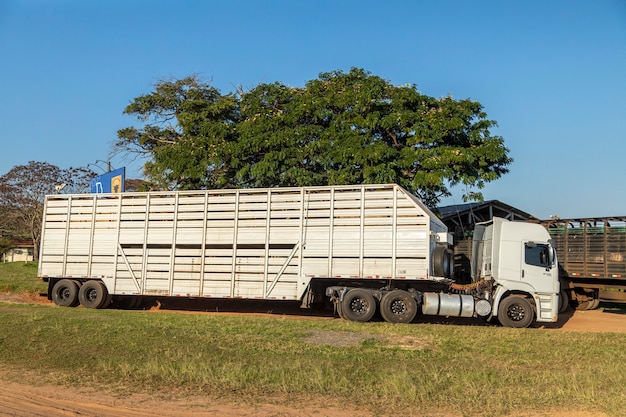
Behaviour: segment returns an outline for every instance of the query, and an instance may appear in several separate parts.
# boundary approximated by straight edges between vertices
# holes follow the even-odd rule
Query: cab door
[[[556,263],[551,245],[544,243],[539,243],[527,241],[523,246],[523,252],[521,274],[521,280],[532,286],[537,293],[544,293],[549,294],[555,292],[554,285],[554,270]]]

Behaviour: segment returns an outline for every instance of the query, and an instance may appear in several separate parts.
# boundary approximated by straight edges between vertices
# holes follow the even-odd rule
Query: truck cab
[[[555,249],[549,234],[542,225],[523,222],[514,222],[495,217],[491,221],[479,224],[475,227],[472,254],[472,277],[474,281],[485,280],[495,283],[493,316],[513,327],[525,327],[528,320],[532,320],[534,315],[537,322],[555,322],[558,316],[559,282],[557,262]],[[527,311],[529,304],[533,311]]]

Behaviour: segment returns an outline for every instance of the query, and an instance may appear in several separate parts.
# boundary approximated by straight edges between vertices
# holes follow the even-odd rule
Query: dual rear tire
[[[384,320],[391,323],[410,323],[415,317],[417,313],[417,302],[409,292],[401,290],[394,290],[387,293],[382,297],[380,304],[380,313]]]
[[[92,308],[99,309],[105,307],[109,304],[111,299],[105,286],[101,281],[93,280],[86,281],[82,285],[77,281],[69,279],[63,279],[55,283],[52,289],[52,294],[51,298],[56,305],[64,307],[74,307],[80,305],[86,308]]]
[[[52,293],[52,299],[55,304],[59,306],[66,307],[76,307],[79,303],[78,297],[79,289],[79,283],[76,281],[68,279],[64,279],[59,281],[53,286]]]
[[[337,302],[337,311],[340,317],[350,321],[363,322],[367,322],[373,318],[377,310],[379,310],[383,319],[388,322],[393,323],[409,323],[414,319],[417,313],[417,302],[409,292],[401,290],[395,290],[385,293],[382,297],[379,304],[371,291],[364,289],[357,288],[349,291],[344,295],[343,300]]]
[[[343,300],[339,301],[338,310],[339,316],[349,321],[366,322],[372,319],[376,312],[377,308],[377,303],[375,298],[370,291],[358,288],[349,291],[344,295]]]

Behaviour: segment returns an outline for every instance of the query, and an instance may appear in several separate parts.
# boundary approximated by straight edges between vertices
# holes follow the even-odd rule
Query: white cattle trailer
[[[432,278],[431,255],[434,247],[448,238],[446,227],[415,197],[397,185],[362,185],[349,186],[162,192],[109,194],[53,195],[46,197],[40,258],[39,274],[52,283],[64,278],[76,280],[78,285],[87,280],[100,280],[110,294],[301,300],[313,278],[414,279]]]
[[[451,294],[443,298],[436,294],[448,292],[452,281],[451,239],[444,224],[416,197],[397,185],[355,185],[342,186],[106,194],[49,195],[45,201],[38,275],[48,282],[48,297],[61,306],[107,307],[113,297],[137,299],[142,296],[301,300],[305,306],[325,299],[333,302],[341,316],[353,320],[368,321],[379,307],[384,319],[395,322],[412,321],[420,304],[424,314],[475,316],[474,295]],[[479,311],[491,310],[492,300],[487,296]],[[474,285],[471,290],[475,292],[484,286]],[[494,285],[490,283],[485,291],[492,291]]]

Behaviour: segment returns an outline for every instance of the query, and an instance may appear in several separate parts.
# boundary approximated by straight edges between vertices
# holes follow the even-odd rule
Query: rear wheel
[[[359,322],[366,322],[370,320],[376,312],[376,300],[370,292],[362,289],[353,289],[346,293],[341,303],[340,312],[340,316],[348,320]]]
[[[501,324],[506,327],[519,328],[525,328],[530,326],[534,320],[534,310],[530,302],[522,296],[513,295],[508,297],[501,301],[498,310],[498,319]]]
[[[74,307],[78,305],[78,300],[79,286],[74,280],[64,279],[59,281],[53,286],[52,293],[52,299],[55,304],[59,306],[66,307]]]
[[[78,294],[78,298],[82,306],[88,308],[94,308],[98,309],[104,307],[110,299],[106,288],[102,282],[92,280],[84,283],[81,287]]]
[[[384,295],[381,300],[380,307],[380,312],[384,320],[391,323],[409,323],[414,319],[417,312],[417,302],[407,291],[399,290],[394,290]]]

